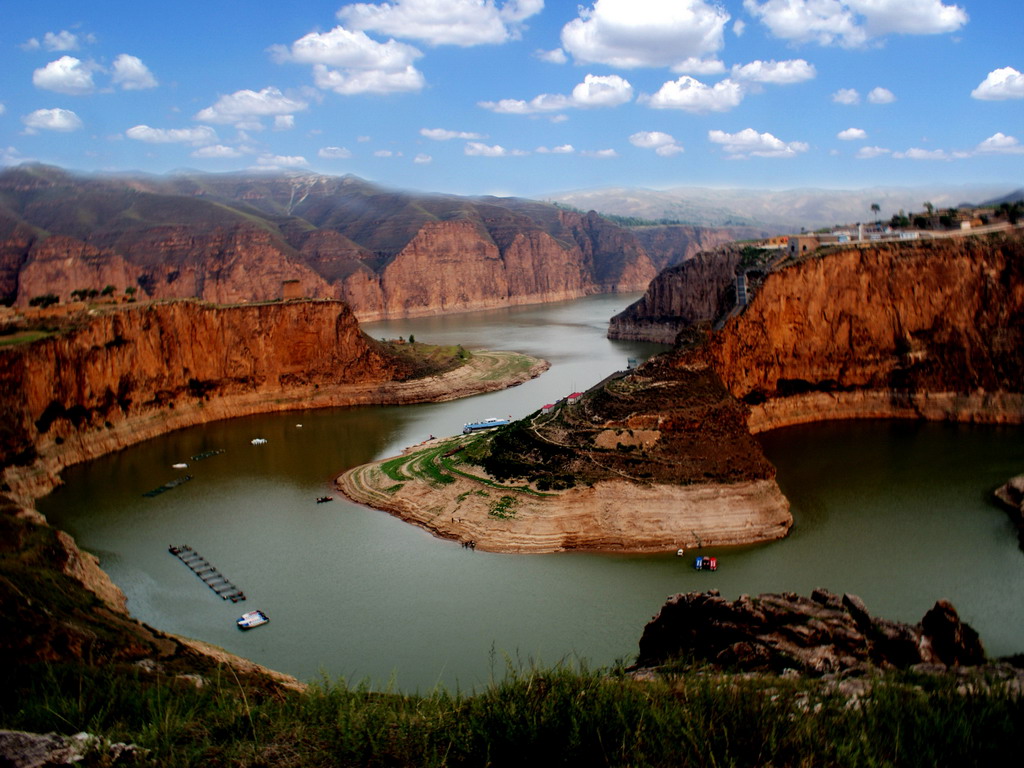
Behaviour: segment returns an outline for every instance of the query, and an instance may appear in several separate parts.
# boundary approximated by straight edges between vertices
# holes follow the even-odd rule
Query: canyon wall
[[[0,302],[23,306],[50,293],[65,302],[78,290],[107,290],[120,298],[130,289],[137,299],[197,298],[221,304],[282,298],[286,289],[302,297],[346,300],[361,321],[405,317],[570,299],[595,293],[642,291],[659,270],[633,233],[599,216],[562,210],[551,205],[512,198],[472,198],[404,193],[380,189],[359,179],[308,175],[138,178],[83,178],[43,166],[23,166],[0,173]],[[672,248],[664,236],[660,248]]]
[[[709,339],[707,354],[732,395],[751,406],[750,425],[754,432],[786,425],[831,418],[886,416],[992,422],[1024,423],[1024,235],[1017,233],[845,248],[807,259],[769,274],[748,308]]]
[[[416,379],[410,364],[392,356],[361,332],[349,307],[337,301],[304,301],[218,308],[195,302],[158,303],[70,317],[70,327],[58,335],[31,343],[0,347],[0,467],[4,467],[5,489],[25,502],[51,489],[61,468],[181,427],[245,414],[304,407],[413,402],[453,397],[508,385],[500,380],[479,386],[472,381],[471,364],[443,376]]]
[[[730,309],[735,301],[735,273],[741,259],[740,250],[734,247],[722,247],[715,250],[698,254],[684,262],[663,270],[650,283],[643,297],[612,318],[609,325],[608,338],[673,344],[681,330],[703,323],[710,323]]]

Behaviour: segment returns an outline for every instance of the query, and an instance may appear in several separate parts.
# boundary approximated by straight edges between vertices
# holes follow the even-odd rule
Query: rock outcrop
[[[612,318],[609,325],[608,338],[674,344],[680,331],[697,325],[711,323],[729,311],[735,303],[735,273],[741,258],[740,249],[733,247],[722,247],[715,250],[698,254],[688,260],[662,271],[650,283],[643,297]]]
[[[732,394],[750,405],[752,431],[829,418],[868,417],[899,417],[988,422],[1024,423],[1024,233],[1013,233],[839,249],[769,273],[749,307],[708,339],[709,358]]]
[[[790,593],[743,596],[732,602],[714,592],[678,594],[670,598],[644,629],[636,666],[640,668],[658,667],[670,662],[708,664],[721,669],[780,673],[787,670],[816,675],[866,670],[870,667],[886,669],[905,669],[921,664],[954,667],[984,664],[986,655],[976,631],[961,621],[953,605],[940,599],[916,626],[870,616],[861,598],[848,594],[840,596],[819,588],[809,598]]]
[[[1024,474],[1012,478],[994,492],[994,496],[1007,511],[1018,530],[1020,545],[1024,551]]]
[[[451,398],[494,389],[537,375],[546,366],[535,360],[511,381],[488,371],[475,375],[477,363],[487,366],[487,357],[444,375],[417,379],[412,367],[363,334],[346,304],[335,301],[303,301],[218,308],[192,301],[142,305],[69,318],[70,328],[58,335],[31,343],[0,347],[0,461],[8,489],[24,501],[47,491],[56,483],[59,469],[177,428],[245,414],[306,407],[413,402]]]
[[[570,299],[596,293],[643,290],[658,269],[633,233],[595,214],[582,214],[527,200],[410,194],[381,189],[353,177],[338,178],[312,175],[79,178],[46,166],[23,166],[0,173],[0,302],[22,305],[52,293],[65,302],[74,291],[109,291],[120,298],[128,288],[140,299],[197,298],[222,304],[289,297],[336,298],[347,302],[361,321]]]

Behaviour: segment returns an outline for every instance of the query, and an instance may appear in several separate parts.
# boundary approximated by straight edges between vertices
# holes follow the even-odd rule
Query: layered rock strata
[[[490,435],[462,437],[441,446],[414,449],[407,455],[355,468],[338,477],[338,487],[353,500],[391,512],[438,535],[491,551],[530,553],[581,550],[630,552],[669,551],[701,545],[730,545],[772,540],[785,536],[792,522],[788,503],[775,482],[774,470],[746,429],[744,409],[730,397],[706,362],[694,356],[684,369],[653,360],[627,377],[613,377],[575,403],[562,402],[551,413],[540,412]]]
[[[23,501],[46,492],[56,483],[61,468],[178,428],[239,415],[297,408],[432,401],[492,390],[535,376],[547,366],[539,360],[526,361],[512,377],[493,374],[501,369],[499,353],[480,355],[448,374],[415,379],[409,365],[390,355],[361,332],[348,306],[332,300],[214,308],[194,302],[154,304],[73,319],[72,330],[34,343],[0,347],[0,408],[2,412],[0,459],[8,489]]]
[[[305,297],[345,300],[362,321],[564,300],[602,292],[640,291],[658,271],[636,236],[604,218],[516,198],[466,198],[387,191],[353,177],[338,178],[306,174],[282,176],[197,176],[129,178],[79,178],[46,166],[25,166],[0,172],[0,302],[26,306],[51,294],[67,302],[72,293],[105,290],[120,298],[130,291],[139,299],[195,298],[222,303]]]
[[[732,602],[715,592],[679,594],[669,598],[658,614],[644,627],[636,667],[649,668],[672,662],[707,664],[723,669],[780,673],[789,669],[812,675],[865,671],[870,668],[905,669],[918,665],[973,666],[985,663],[985,652],[976,631],[961,621],[953,605],[940,599],[916,626],[870,616],[861,598],[848,594],[840,596],[818,588],[809,598],[790,593],[743,596]]]
[[[843,249],[769,273],[751,305],[708,340],[709,359],[732,394],[750,405],[750,429],[755,432],[787,425],[832,418],[890,417],[1001,423],[1024,423],[1024,234],[1007,234]]]

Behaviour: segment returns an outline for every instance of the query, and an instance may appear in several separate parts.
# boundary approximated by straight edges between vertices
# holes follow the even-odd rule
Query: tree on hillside
[[[929,216],[932,216],[934,212],[934,206],[932,202],[927,201],[923,203],[923,204]]]

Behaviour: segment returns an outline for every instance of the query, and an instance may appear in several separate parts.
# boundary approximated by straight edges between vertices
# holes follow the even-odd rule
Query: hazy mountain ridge
[[[545,195],[544,199],[582,209],[592,209],[604,215],[634,216],[652,220],[666,219],[705,226],[751,225],[789,232],[863,221],[886,220],[899,211],[921,211],[926,201],[941,209],[982,202],[1007,193],[1009,185],[938,185],[927,187],[876,187],[851,190],[807,188],[780,190],[748,189],[718,189],[681,186],[662,190],[618,187],[560,192]],[[872,211],[872,203],[880,206],[878,214]]]

